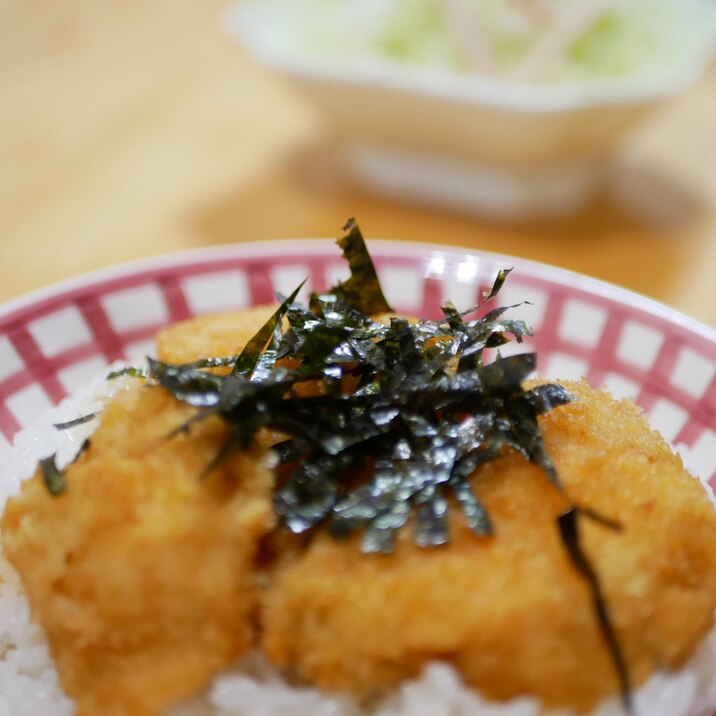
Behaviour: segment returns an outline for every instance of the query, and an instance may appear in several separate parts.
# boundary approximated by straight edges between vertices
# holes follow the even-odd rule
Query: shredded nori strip
[[[290,296],[286,298],[263,326],[247,343],[233,364],[232,375],[246,375],[250,377],[257,367],[267,345],[271,341],[280,325],[282,319],[289,307],[294,301],[305,281],[303,281]]]
[[[56,497],[64,493],[67,489],[66,472],[57,467],[56,460],[56,453],[40,460],[38,466],[42,479],[49,493]],[[92,413],[73,420],[52,425],[59,430],[66,430],[89,422],[96,417],[99,413]],[[75,464],[89,448],[91,443],[90,439],[86,438],[82,443],[70,463]]]
[[[198,410],[167,437],[188,431],[195,422],[217,415],[229,425],[228,438],[201,474],[203,479],[236,451],[248,447],[260,429],[271,428],[289,436],[274,448],[281,463],[292,469],[274,494],[274,508],[288,530],[300,535],[322,526],[338,539],[360,530],[363,553],[392,553],[397,533],[413,515],[414,540],[420,547],[435,548],[449,543],[448,496],[452,495],[470,529],[480,537],[494,534],[494,525],[469,480],[475,469],[513,449],[541,468],[556,489],[565,492],[544,444],[537,417],[575,399],[563,386],[547,382],[527,390],[522,386],[536,368],[536,354],[527,353],[485,361],[485,351],[532,334],[528,323],[503,317],[510,305],[482,312],[483,306],[497,296],[512,269],[500,270],[480,304],[460,313],[450,302],[442,306],[443,320],[410,322],[393,316],[387,324],[371,317],[391,312],[358,225],[351,218],[338,242],[351,269],[351,277],[324,294],[312,294],[308,306],[295,302],[302,283],[286,299],[238,355],[171,365],[149,358],[147,370],[129,368],[111,373],[145,378]],[[625,710],[633,713],[628,667],[613,628],[596,571],[582,549],[577,522],[580,514],[614,530],[622,526],[588,508],[573,506],[558,519],[559,533],[571,562],[590,588],[595,615],[617,673]],[[39,463],[44,481],[53,496],[66,490],[65,478],[52,456]],[[311,384],[310,396],[299,388]]]
[[[586,582],[591,592],[594,611],[602,634],[616,670],[619,681],[622,704],[627,714],[634,714],[631,679],[626,661],[610,618],[606,602],[598,576],[582,547],[579,532],[579,526],[580,508],[572,508],[563,513],[558,519],[558,523],[561,539],[567,551],[572,563]]]
[[[64,430],[88,423],[98,416],[99,412],[93,412],[68,421],[56,423],[54,423],[53,427],[58,430]]]
[[[39,461],[39,465],[40,473],[44,483],[51,495],[58,496],[65,492],[67,486],[64,472],[57,467],[56,460],[56,453]]]
[[[376,315],[393,311],[383,294],[377,274],[360,229],[354,218],[350,218],[343,228],[345,233],[337,242],[343,252],[344,257],[348,262],[351,274],[350,278],[335,287],[334,292],[345,300],[350,306],[366,315]]]
[[[107,380],[113,380],[120,377],[126,376],[144,379],[148,377],[147,370],[133,366],[128,366],[126,367],[112,371],[107,376]]]

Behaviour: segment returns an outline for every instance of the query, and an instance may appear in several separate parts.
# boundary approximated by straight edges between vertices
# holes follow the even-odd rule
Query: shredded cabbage
[[[312,55],[388,61],[461,72],[472,72],[539,82],[583,81],[596,78],[638,76],[675,71],[700,51],[709,37],[713,40],[716,23],[716,2],[677,0],[248,0],[247,5],[257,11],[270,28],[272,40],[286,49]]]

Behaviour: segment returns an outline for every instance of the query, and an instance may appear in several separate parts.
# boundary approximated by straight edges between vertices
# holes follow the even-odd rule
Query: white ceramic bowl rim
[[[27,314],[43,310],[45,306],[60,299],[64,302],[91,291],[93,286],[132,276],[141,284],[145,274],[152,274],[159,270],[171,271],[186,266],[196,266],[205,262],[212,265],[223,258],[264,259],[269,256],[285,257],[295,256],[299,262],[304,255],[334,256],[340,259],[340,250],[332,238],[296,238],[219,245],[158,255],[88,272],[56,282],[0,304],[0,328],[25,318]],[[545,263],[499,253],[450,245],[437,245],[395,240],[371,239],[366,243],[380,259],[405,257],[415,259],[417,253],[459,260],[469,258],[484,261],[494,266],[513,267],[523,270],[531,277],[552,282],[623,304],[672,324],[684,331],[701,337],[706,344],[712,344],[711,351],[716,359],[716,330],[669,306],[646,296],[609,282]]]

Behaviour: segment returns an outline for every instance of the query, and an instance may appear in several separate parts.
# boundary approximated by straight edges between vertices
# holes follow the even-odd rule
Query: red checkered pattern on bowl
[[[507,346],[503,353],[536,348],[539,355],[539,373],[556,378],[586,377],[595,387],[606,386],[618,396],[631,396],[645,409],[651,421],[684,455],[688,467],[716,483],[716,333],[654,302],[613,286],[541,264],[490,254],[396,242],[370,242],[370,248],[390,303],[400,312],[434,318],[440,315],[440,302],[450,298],[461,310],[477,303],[499,268],[514,266],[514,272],[497,300],[501,305],[519,303],[509,315],[528,319],[536,334],[524,344]],[[310,277],[304,291],[324,289],[346,273],[336,245],[327,240],[245,244],[165,257],[71,280],[0,308],[0,450],[7,450],[18,430],[32,426],[44,412],[116,360],[135,358],[152,351],[152,337],[162,326],[191,316],[271,302],[275,291],[289,293],[303,278]]]

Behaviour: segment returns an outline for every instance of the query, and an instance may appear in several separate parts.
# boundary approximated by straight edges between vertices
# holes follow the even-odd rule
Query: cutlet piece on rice
[[[571,563],[560,540],[556,520],[568,503],[539,469],[514,452],[479,469],[473,476],[474,488],[491,513],[496,533],[488,539],[474,536],[453,509],[450,543],[443,548],[421,549],[415,545],[409,527],[401,531],[394,554],[361,556],[356,537],[345,543],[319,533],[304,551],[281,564],[264,601],[262,645],[273,663],[323,688],[366,696],[389,689],[405,678],[417,675],[429,660],[444,660],[454,665],[467,683],[493,698],[506,699],[525,694],[537,696],[549,707],[592,708],[601,697],[619,691],[617,676],[596,620],[589,590]],[[700,482],[685,472],[680,461],[632,402],[619,402],[581,382],[567,386],[579,399],[540,418],[546,445],[572,502],[620,521],[623,528],[619,533],[582,517],[583,546],[601,581],[609,611],[635,684],[642,683],[654,669],[681,667],[711,627],[716,599],[716,514]]]
[[[278,304],[258,306],[237,311],[196,317],[170,325],[159,332],[156,339],[157,356],[161,361],[171,364],[181,364],[209,357],[226,357],[239,353],[244,346],[271,316],[277,308]]]
[[[225,438],[226,428],[216,417],[194,425],[190,432],[167,440],[167,435],[193,412],[160,389],[146,386],[141,382],[109,402],[87,452],[67,471],[67,492],[55,497],[49,493],[38,473],[24,484],[21,495],[9,501],[2,523],[3,545],[7,556],[21,574],[34,617],[45,629],[64,690],[77,701],[79,716],[154,716],[170,702],[201,690],[211,676],[254,647],[259,588],[254,566],[259,541],[273,526],[271,499],[273,475],[266,452],[257,448],[237,454],[203,480],[199,478]]]

